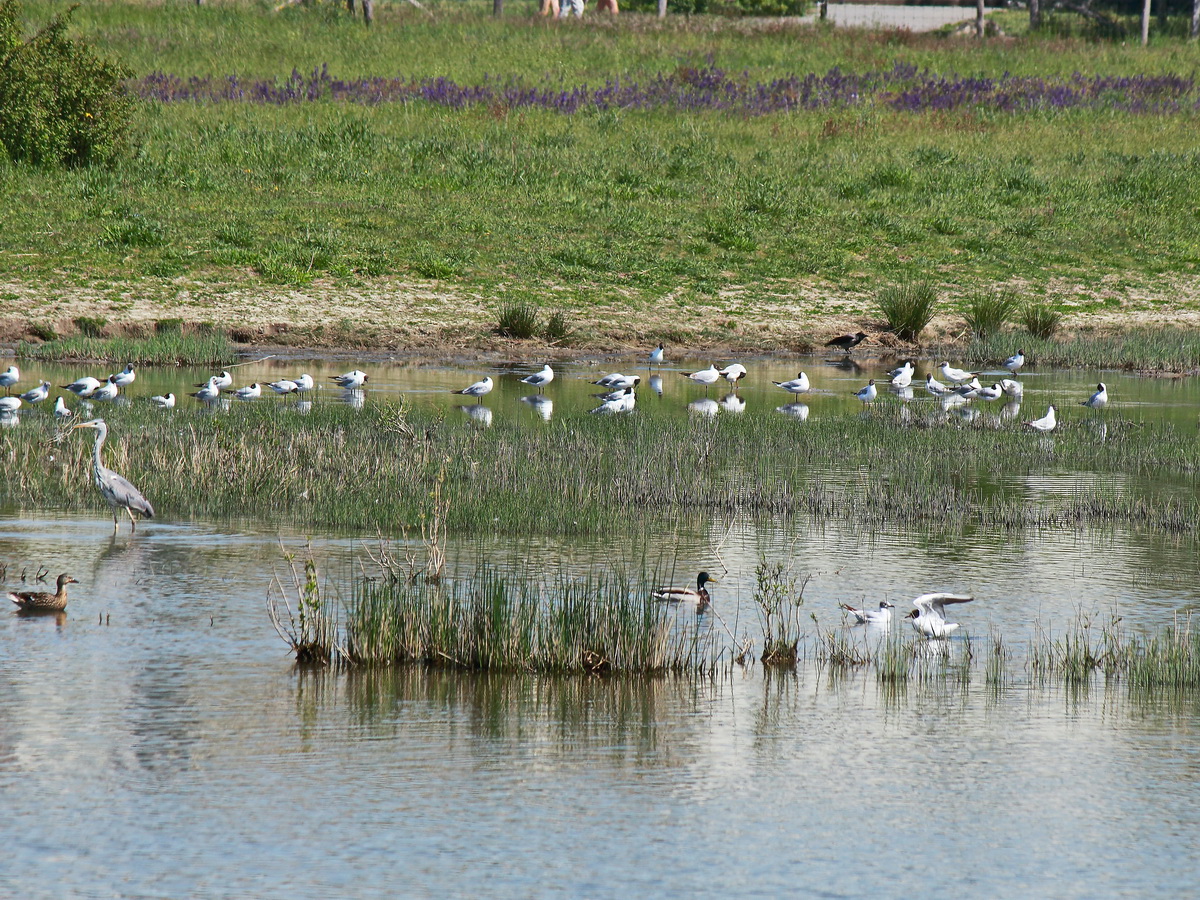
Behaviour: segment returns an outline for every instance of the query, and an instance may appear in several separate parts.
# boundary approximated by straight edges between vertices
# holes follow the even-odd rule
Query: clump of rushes
[[[277,632],[294,652],[298,665],[328,665],[345,654],[338,645],[337,604],[329,602],[322,594],[316,563],[310,556],[305,558],[302,576],[295,564],[295,556],[287,553],[288,575],[282,577],[277,573],[268,592],[267,605],[268,615]],[[295,611],[287,598],[289,591],[295,595]],[[290,582],[285,588],[284,579]]]
[[[998,332],[1011,321],[1019,306],[1019,298],[1017,294],[1009,290],[981,292],[974,294],[968,302],[964,317],[968,326],[977,339],[984,339]]]
[[[808,576],[796,576],[779,563],[760,563],[756,568],[756,585],[754,600],[758,610],[763,637],[762,663],[769,665],[794,666],[798,659],[798,648],[801,636],[798,613],[804,602],[803,592],[809,580]]]
[[[1043,303],[1031,300],[1022,309],[1020,317],[1020,324],[1033,336],[1042,340],[1050,340],[1058,330],[1062,321],[1062,314]]]
[[[496,333],[502,336],[520,339],[530,339],[538,334],[538,309],[535,304],[518,301],[506,303],[501,307],[497,324],[495,328]]]
[[[224,332],[213,330],[195,334],[164,330],[146,338],[117,337],[103,338],[85,335],[67,337],[45,343],[19,342],[16,352],[18,358],[45,361],[111,361],[137,365],[192,366],[204,367],[219,365],[236,357],[237,351]],[[89,326],[94,329],[100,320],[92,320]]]
[[[568,340],[571,335],[570,318],[564,310],[556,310],[548,317],[544,332],[544,336],[547,341],[555,343],[562,343]]]
[[[932,283],[922,281],[892,285],[881,289],[876,295],[876,305],[887,322],[887,327],[903,340],[912,341],[917,339],[933,317],[938,303],[938,292]]]

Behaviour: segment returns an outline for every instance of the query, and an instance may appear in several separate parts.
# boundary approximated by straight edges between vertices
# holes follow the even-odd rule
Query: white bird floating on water
[[[919,596],[912,601],[915,609],[907,615],[914,629],[927,637],[940,638],[945,637],[960,627],[958,623],[948,622],[945,616],[945,606],[974,601],[972,596],[943,593],[928,593]]]
[[[110,376],[107,381],[91,393],[90,399],[98,401],[102,401],[106,402],[114,400],[119,395],[119,388],[115,381],[113,380],[114,376]]]
[[[708,388],[715,383],[722,377],[721,371],[716,368],[714,364],[710,364],[710,368],[690,373],[679,373],[692,380],[696,383],[705,386],[707,397]]]
[[[555,374],[551,366],[547,363],[540,371],[529,375],[521,379],[521,382],[538,388],[539,393],[543,392],[546,386],[554,380]]]
[[[843,603],[838,605],[855,618],[857,624],[867,624],[885,627],[890,626],[894,604],[886,601],[881,601],[877,610],[855,608]]]
[[[1016,354],[1012,355],[1002,363],[1003,367],[1012,373],[1015,374],[1020,367],[1025,363],[1025,357],[1023,350],[1019,349]]]
[[[978,388],[975,392],[975,399],[990,401],[998,400],[1004,393],[1002,386],[998,382],[992,385]]]
[[[40,403],[47,399],[51,387],[51,383],[43,380],[38,386],[20,395],[20,399],[26,403],[33,404]]]
[[[474,397],[481,397],[491,392],[494,385],[493,380],[490,376],[486,376],[481,380],[476,382],[463,389],[452,391],[453,394],[464,395]]]
[[[152,402],[159,408],[164,409],[170,409],[175,407],[176,403],[176,398],[173,392],[166,395],[155,395],[150,398]]]
[[[291,380],[283,379],[278,381],[272,382],[267,385],[272,391],[279,395],[285,395],[298,392],[299,388],[298,384]]]
[[[649,358],[649,362],[652,367],[656,365],[662,365],[665,358],[665,351],[663,343],[660,342],[657,348],[650,353]]]
[[[341,375],[331,376],[331,380],[343,388],[350,390],[356,390],[362,388],[368,380],[368,375],[358,370],[355,370]]]
[[[878,394],[874,379],[871,379],[866,386],[856,392],[855,397],[864,403],[869,403],[875,400]]]
[[[243,401],[251,401],[261,398],[261,385],[256,382],[249,386],[245,386],[233,391],[226,390],[225,393],[231,394],[237,399]]]
[[[212,376],[205,385],[201,386],[199,390],[189,395],[202,402],[208,403],[212,403],[220,398],[221,389],[218,385],[220,376]]]
[[[1107,405],[1108,401],[1107,389],[1105,383],[1099,383],[1095,392],[1086,401],[1081,401],[1081,405],[1085,406],[1091,409],[1100,409]]]
[[[1055,407],[1050,404],[1047,414],[1041,418],[1025,422],[1026,426],[1030,427],[1039,432],[1045,433],[1052,432],[1055,428],[1057,424]]]
[[[136,373],[132,364],[128,364],[122,371],[109,377],[110,381],[119,387],[123,388],[128,386],[134,382],[136,378]]]
[[[939,367],[944,378],[955,384],[959,384],[970,381],[978,375],[974,373],[952,367],[948,362],[942,362]]]
[[[64,389],[68,390],[82,398],[90,398],[95,391],[105,383],[91,376],[85,376],[68,385],[60,386]]]
[[[783,382],[772,382],[778,387],[790,393],[797,395],[809,392],[811,386],[808,376],[801,370],[796,378]]]
[[[0,386],[3,386],[7,395],[11,392],[11,387],[17,383],[20,379],[19,369],[14,364],[0,374]]]
[[[654,589],[651,595],[653,599],[671,602],[685,602],[703,606],[710,604],[710,595],[706,588],[707,583],[717,583],[719,582],[705,571],[700,571],[697,577],[696,588],[684,587],[662,587]]]
[[[220,389],[232,386],[233,380],[233,376],[227,371],[222,371],[219,375],[211,376],[207,382],[194,384],[197,388],[202,388],[211,384]]]
[[[61,419],[66,419],[73,416],[74,412],[66,406],[63,396],[59,396],[56,401],[54,412],[55,417]]]

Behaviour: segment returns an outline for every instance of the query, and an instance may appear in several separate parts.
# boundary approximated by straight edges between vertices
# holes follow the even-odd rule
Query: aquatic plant
[[[938,301],[937,289],[929,282],[920,281],[896,284],[882,288],[876,294],[875,303],[887,323],[887,327],[904,340],[916,340],[935,314]]]
[[[1011,333],[995,334],[973,341],[965,347],[939,347],[934,349],[970,365],[994,365],[1013,353],[1019,344],[1031,365],[1047,367],[1110,368],[1160,372],[1188,372],[1200,368],[1200,333],[1176,328],[1132,328],[1116,333],[1081,331],[1058,337],[1042,338]]]
[[[298,663],[302,665],[327,665],[345,655],[338,643],[337,602],[332,603],[323,596],[316,563],[310,554],[304,559],[303,577],[296,567],[294,554],[285,554],[290,584],[286,586],[278,570],[275,574],[267,598],[268,617],[276,631],[292,650]],[[295,596],[295,611],[287,598],[289,591]]]
[[[759,614],[763,645],[760,660],[767,665],[795,666],[798,658],[798,649],[801,638],[799,614],[804,602],[803,594],[810,577],[794,574],[781,563],[763,563],[755,567],[756,585],[753,599]]]
[[[237,351],[225,332],[213,329],[187,333],[165,329],[145,338],[115,337],[103,338],[96,336],[100,319],[93,319],[81,336],[63,337],[44,343],[19,342],[16,352],[18,358],[46,361],[103,361],[141,366],[216,366],[227,364],[237,356]]]

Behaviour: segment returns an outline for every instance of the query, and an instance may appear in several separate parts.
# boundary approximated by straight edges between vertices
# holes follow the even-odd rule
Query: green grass
[[[43,343],[20,342],[15,353],[19,359],[47,361],[104,361],[141,366],[215,366],[228,363],[236,358],[237,352],[225,333],[213,330],[199,333],[184,333],[179,328],[159,327],[152,336],[143,338],[125,337],[96,337],[99,327],[94,319],[84,325],[76,320],[83,334],[75,337],[65,337]]]
[[[1200,244],[1192,238],[1200,193],[1192,118],[1085,113],[901,115],[882,110],[802,112],[740,119],[719,113],[613,112],[567,116],[545,111],[451,110],[393,104],[361,109],[332,103],[287,107],[147,104],[139,110],[137,155],[108,170],[48,172],[0,163],[0,276],[47,294],[123,284],[169,310],[183,279],[194,295],[216,304],[231,287],[284,297],[295,286],[389,294],[402,284],[435,282],[437,292],[490,296],[513,286],[625,335],[604,310],[616,295],[629,310],[653,316],[667,298],[717,306],[728,289],[749,296],[791,296],[808,284],[842,297],[868,297],[881,282],[930,279],[950,298],[1021,278],[1040,291],[1052,277],[1099,291],[1114,276],[1128,289],[1194,307],[1167,282],[1198,273]],[[706,61],[759,78],[838,65],[857,70],[887,68],[897,61],[968,73],[1191,72],[1195,59],[1182,41],[1142,51],[1112,44],[1033,37],[1013,44],[783,28],[754,31],[674,20],[663,28],[637,15],[568,29],[517,12],[495,23],[480,5],[436,8],[431,17],[403,4],[385,4],[369,33],[333,9],[291,7],[275,15],[267,2],[148,5],[116,2],[82,7],[74,21],[141,73],[161,68],[183,74],[282,75],[328,62],[335,75],[445,75],[467,81],[518,74],[529,79],[640,77]],[[66,5],[55,0],[38,6],[39,15]]]
[[[1025,351],[1028,366],[1106,369],[1114,368],[1155,372],[1194,372],[1200,368],[1200,334],[1188,330],[1131,328],[1118,334],[1081,332],[1055,340],[1037,338],[1024,329],[993,333],[986,339],[973,341],[966,346],[934,347],[934,352],[952,353],[970,366],[991,364],[1010,355],[1019,347]]]
[[[1010,321],[1017,310],[1020,302],[1018,295],[1012,290],[1001,290],[981,292],[974,295],[968,301],[965,317],[968,326],[977,339],[985,339],[999,331]]]
[[[418,531],[431,515],[431,497],[437,492],[441,525],[448,534],[625,535],[632,529],[729,515],[817,517],[875,527],[886,521],[950,530],[977,527],[1000,531],[1122,523],[1171,532],[1193,533],[1200,518],[1200,499],[1173,488],[1198,482],[1200,439],[1167,426],[1129,422],[1114,413],[1106,417],[1106,440],[1097,442],[1090,420],[1068,418],[1049,441],[1012,427],[952,427],[899,408],[883,407],[868,416],[823,416],[798,429],[783,416],[696,418],[561,416],[541,429],[502,419],[482,430],[433,410],[398,411],[394,405],[370,403],[361,413],[336,403],[319,402],[303,417],[281,404],[240,404],[228,415],[209,416],[187,408],[165,416],[140,404],[106,413],[112,432],[105,462],[144,491],[163,520],[264,521],[361,533]],[[49,509],[105,509],[90,480],[90,438],[76,434],[54,445],[49,420],[30,415],[19,429],[0,429],[0,506]],[[1074,491],[1029,502],[1026,474],[1079,471]],[[902,438],[904,454],[879,453]]]
[[[903,340],[912,341],[917,340],[936,313],[939,299],[936,287],[927,281],[889,285],[876,293],[875,303],[883,317],[887,327]]]

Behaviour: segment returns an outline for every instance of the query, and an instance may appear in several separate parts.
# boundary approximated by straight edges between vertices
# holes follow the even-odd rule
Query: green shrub
[[[87,43],[66,35],[70,11],[57,17],[26,41],[22,37],[20,0],[0,0],[0,143],[12,160],[41,165],[83,165],[110,160],[123,148],[133,112],[133,101],[122,85],[122,79],[132,74],[124,66],[98,55]]]
[[[996,292],[989,291],[977,293],[969,300],[964,317],[976,338],[982,340],[999,331],[1011,320],[1019,305],[1019,297],[1009,289]]]
[[[505,303],[501,308],[495,332],[503,336],[524,339],[533,338],[538,332],[538,308],[534,304],[517,301]]]
[[[547,341],[554,342],[565,342],[571,335],[570,318],[564,310],[555,310],[548,318],[544,331],[544,336]]]
[[[915,340],[933,317],[938,301],[937,289],[929,282],[916,282],[889,286],[879,290],[875,302],[887,323],[887,327],[904,340]]]
[[[1062,320],[1062,314],[1046,305],[1032,300],[1025,305],[1020,318],[1021,323],[1031,335],[1043,340],[1048,340],[1057,332]]]
[[[98,338],[102,336],[103,329],[107,323],[107,319],[103,317],[99,317],[79,316],[74,318],[73,322],[80,332],[85,337]]]

